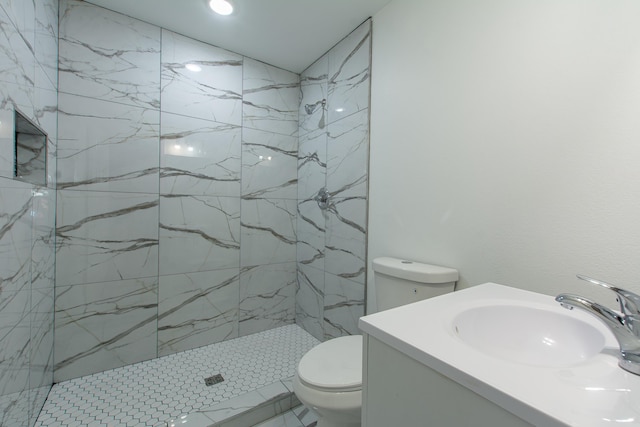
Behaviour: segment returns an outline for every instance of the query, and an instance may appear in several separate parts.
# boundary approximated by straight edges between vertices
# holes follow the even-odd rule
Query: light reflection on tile
[[[161,153],[160,190],[162,194],[185,194],[215,196],[239,196],[240,190],[241,127],[233,125],[220,123],[162,112],[161,121]]]
[[[242,197],[246,199],[261,198],[278,198],[295,199],[297,195],[297,138],[288,136],[248,129],[243,129],[242,156]]]
[[[328,73],[328,119],[330,123],[369,107],[369,98],[371,26],[372,21],[368,20],[355,30],[337,45],[331,49],[328,55],[329,68]]]
[[[328,55],[324,55],[301,74],[301,95],[299,111],[299,131],[300,135],[321,129],[320,123],[328,123],[328,118],[326,105],[328,86]],[[325,102],[325,109],[322,105],[323,99]],[[324,121],[323,118],[323,110],[324,112]]]
[[[240,126],[242,122],[242,56],[180,35],[163,29],[162,34],[162,71],[161,98],[163,111]]]

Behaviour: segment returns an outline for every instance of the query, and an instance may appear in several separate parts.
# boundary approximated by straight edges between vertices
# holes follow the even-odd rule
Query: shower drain
[[[204,379],[206,387],[207,386],[211,386],[219,383],[224,381],[224,379],[221,374],[218,374],[211,376]]]

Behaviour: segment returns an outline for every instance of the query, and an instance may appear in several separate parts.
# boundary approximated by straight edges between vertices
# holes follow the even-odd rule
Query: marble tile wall
[[[56,232],[55,379],[58,381],[157,357],[158,260],[159,252],[159,216],[160,60],[160,28],[78,1],[60,1],[59,40],[59,135]]]
[[[57,141],[57,38],[58,0],[25,1],[21,0],[0,0],[0,425],[20,427],[33,425],[53,382],[53,309],[55,253],[54,240],[55,202],[55,156]],[[16,109],[46,132],[48,173],[39,186],[13,179],[14,156],[13,137],[13,112]]]
[[[58,193],[57,226],[57,270],[55,379],[59,381],[293,323],[295,319],[297,167],[299,75],[291,73],[78,0],[60,0]]]
[[[367,21],[302,73],[299,118],[297,234],[298,289],[296,295],[296,322],[319,340],[358,333],[357,319],[364,314],[366,261],[366,235],[368,179],[371,22]],[[330,192],[330,202],[327,210],[321,210],[313,198],[323,186]]]

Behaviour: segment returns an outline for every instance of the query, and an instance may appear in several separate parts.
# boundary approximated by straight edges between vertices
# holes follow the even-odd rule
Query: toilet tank
[[[373,264],[376,292],[376,300],[378,311],[381,311],[429,298],[448,293],[452,291],[458,278],[458,271],[455,269],[388,257],[381,257],[373,260]]]

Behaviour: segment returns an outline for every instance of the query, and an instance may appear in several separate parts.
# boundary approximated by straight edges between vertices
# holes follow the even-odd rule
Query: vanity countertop
[[[362,331],[480,395],[531,424],[541,426],[609,426],[616,424],[627,426],[640,426],[640,377],[618,368],[617,342],[609,330],[595,317],[578,310],[569,311],[561,307],[553,297],[487,282],[474,287],[363,317],[358,322]],[[599,330],[604,338],[604,348],[594,355],[578,362],[557,366],[543,366],[515,361],[488,354],[471,346],[459,337],[454,325],[456,316],[466,310],[487,305],[502,305],[532,307],[565,316],[573,316]],[[518,322],[518,318],[506,318],[504,322]]]

